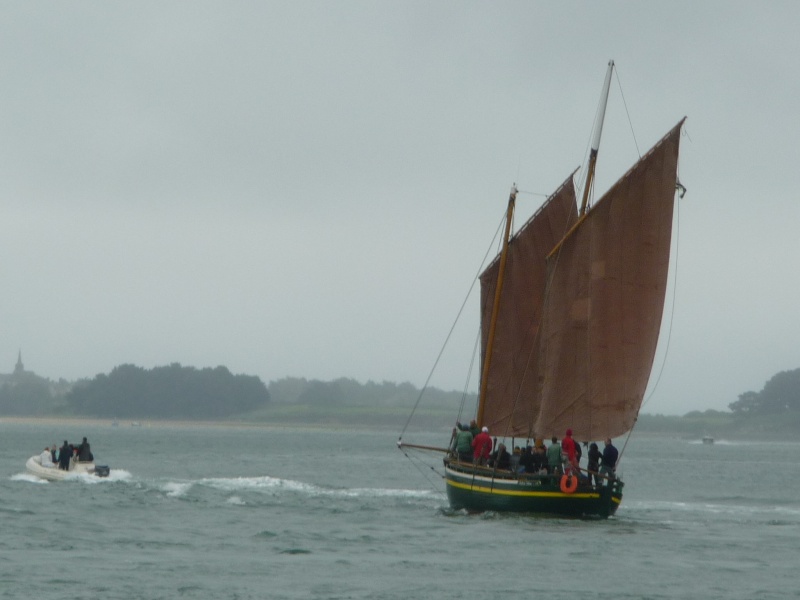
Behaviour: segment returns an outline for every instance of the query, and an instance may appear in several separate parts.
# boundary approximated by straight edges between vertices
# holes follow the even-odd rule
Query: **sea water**
[[[702,443],[698,440],[633,437],[621,455],[626,494],[615,517],[603,521],[492,513],[472,514],[448,509],[439,454],[396,449],[397,431],[155,425],[55,423],[0,423],[2,449],[0,460],[0,598],[70,599],[301,599],[516,598],[715,599],[800,598],[797,552],[800,547],[800,444],[767,441]],[[112,466],[107,480],[82,478],[48,484],[24,473],[25,460],[54,442],[77,441],[87,435],[98,463]],[[406,441],[444,446],[448,431],[406,434]]]

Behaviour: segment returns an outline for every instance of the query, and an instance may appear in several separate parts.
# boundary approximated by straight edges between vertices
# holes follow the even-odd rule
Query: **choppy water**
[[[626,495],[616,517],[602,522],[495,514],[471,515],[448,510],[437,456],[417,453],[411,461],[395,448],[396,432],[275,429],[47,425],[1,424],[2,452],[0,459],[0,598],[70,599],[249,598],[293,599],[522,598],[715,599],[800,597],[796,555],[800,546],[800,445],[787,443],[718,443],[710,447],[696,442],[634,437],[623,456]],[[46,444],[87,435],[98,462],[112,466],[110,479],[43,483],[24,473],[24,461]],[[439,445],[446,443],[447,432],[405,439]]]

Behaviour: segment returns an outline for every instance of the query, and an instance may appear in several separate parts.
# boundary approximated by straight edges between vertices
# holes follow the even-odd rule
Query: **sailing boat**
[[[571,428],[575,440],[606,440],[631,431],[642,403],[654,360],[665,300],[676,189],[685,191],[677,179],[679,141],[683,119],[649,150],[600,200],[588,207],[613,65],[609,61],[579,209],[572,173],[515,234],[510,233],[517,192],[513,187],[509,198],[502,251],[481,275],[481,382],[476,419],[478,427],[487,427],[492,436],[519,441],[561,438]],[[612,473],[594,481],[568,466],[563,473],[521,473],[462,461],[449,451],[444,461],[447,494],[452,508],[476,511],[489,510],[606,517],[614,514],[622,499],[623,480]]]

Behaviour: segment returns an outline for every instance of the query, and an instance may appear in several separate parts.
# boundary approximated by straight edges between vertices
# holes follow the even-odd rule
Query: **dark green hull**
[[[561,488],[561,480],[559,476],[544,475],[516,476],[508,472],[495,471],[485,467],[476,467],[463,463],[445,460],[447,493],[452,508],[473,511],[493,511],[548,514],[575,517],[595,517],[606,518],[614,514],[622,499],[622,480],[615,479],[602,486],[595,487],[583,480],[574,492],[564,492]]]

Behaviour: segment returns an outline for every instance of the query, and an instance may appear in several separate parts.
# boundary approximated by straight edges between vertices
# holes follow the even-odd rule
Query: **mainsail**
[[[570,427],[577,440],[596,440],[617,436],[631,429],[641,406],[656,351],[667,282],[681,121],[658,143],[581,218],[577,213],[574,187],[571,176],[509,242],[490,358],[485,354],[501,261],[495,260],[481,276],[482,361],[489,361],[485,394],[481,399],[484,424],[496,435],[526,438],[560,436]]]
[[[548,259],[549,275],[543,314],[540,344],[541,408],[533,430],[540,436],[560,435],[569,427],[577,440],[598,440],[623,434],[631,429],[639,412],[651,371],[660,329],[668,274],[681,121],[622,177],[586,214],[579,224]]]
[[[576,199],[572,175],[562,185],[523,226],[509,243],[488,376],[482,424],[498,435],[529,435],[540,409],[537,377],[538,351],[538,340],[547,271],[546,256],[577,220]],[[488,358],[485,354],[500,265],[497,259],[481,274],[482,358],[484,364]]]

